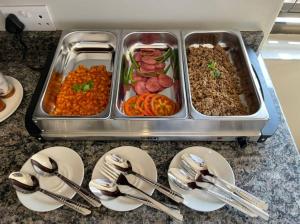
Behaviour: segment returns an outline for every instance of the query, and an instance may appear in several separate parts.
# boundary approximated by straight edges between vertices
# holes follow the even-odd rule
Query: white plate
[[[0,112],[0,122],[4,121],[6,119],[16,111],[22,100],[23,96],[23,88],[21,84],[18,80],[14,78],[9,76],[5,76],[8,81],[14,86],[15,90],[14,95],[8,98],[1,98],[2,100],[6,105],[5,109],[4,110]]]
[[[130,146],[124,146],[115,148],[104,154],[98,161],[94,168],[92,175],[92,179],[105,178],[105,176],[100,173],[101,168],[104,163],[104,159],[107,154],[113,153],[121,156],[126,159],[131,163],[133,170],[137,172],[154,181],[157,181],[157,171],[154,162],[150,156],[144,151],[139,148]],[[108,208],[117,211],[129,211],[137,208],[143,204],[134,200],[124,197],[119,197],[109,201],[102,201],[103,205]],[[141,189],[150,195],[154,192],[154,187],[143,181],[139,179],[134,177],[133,175],[129,175],[128,178],[129,182],[133,184],[140,189]],[[138,195],[137,192],[124,186],[119,186],[120,190],[123,191],[129,192],[129,193]]]
[[[182,154],[187,153],[192,153],[201,157],[205,161],[209,168],[209,171],[213,173],[217,176],[222,178],[226,180],[230,183],[235,184],[234,174],[231,167],[224,157],[212,149],[198,146],[190,147],[183,150],[178,153],[173,159],[170,164],[169,168],[180,168],[180,163]],[[171,189],[176,191],[181,194],[184,198],[184,204],[188,207],[193,209],[199,211],[207,212],[216,210],[226,205],[221,200],[216,199],[205,192],[197,189],[189,191],[185,191],[181,189],[174,184],[169,180],[169,182]],[[212,189],[217,190],[216,187]]]
[[[39,153],[46,155],[54,159],[58,164],[58,171],[63,175],[69,179],[73,181],[79,185],[81,185],[84,177],[84,165],[80,156],[73,150],[69,148],[61,146],[57,146],[55,147],[51,147],[40,151]],[[73,190],[56,176],[46,177],[41,176],[35,173],[33,169],[29,158],[22,167],[20,170],[34,175],[39,179],[40,187],[54,193],[62,195],[71,198],[77,193]],[[47,196],[40,192],[36,192],[31,194],[24,194],[17,191],[17,195],[22,204],[26,207],[32,210],[41,212],[50,211],[60,207],[64,205]]]

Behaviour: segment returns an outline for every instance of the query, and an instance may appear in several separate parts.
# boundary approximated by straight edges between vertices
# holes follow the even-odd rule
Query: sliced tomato
[[[151,100],[151,109],[155,116],[169,116],[174,114],[175,112],[176,107],[176,103],[164,95],[156,94]]]
[[[130,98],[124,103],[124,111],[126,115],[131,116],[143,116],[143,114],[137,107],[137,101],[139,97],[140,96],[134,96]]]
[[[152,98],[156,96],[158,94],[148,94],[145,99],[144,102],[145,114],[147,114],[149,116],[153,116],[154,114],[151,108],[151,104]]]
[[[144,94],[139,96],[136,102],[136,105],[137,109],[138,109],[146,116],[150,115],[145,111],[144,103],[145,99],[150,93],[146,93]]]

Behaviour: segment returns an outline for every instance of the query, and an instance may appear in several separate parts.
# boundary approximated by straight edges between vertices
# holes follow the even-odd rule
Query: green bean
[[[132,52],[129,52],[129,56],[132,63],[136,68],[139,68],[139,66],[137,62],[136,62],[131,53]]]

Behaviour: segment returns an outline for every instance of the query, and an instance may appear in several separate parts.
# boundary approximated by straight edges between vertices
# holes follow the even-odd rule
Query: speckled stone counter
[[[279,106],[276,95],[272,93],[277,104],[277,109],[281,116],[281,123],[275,135],[270,138],[264,143],[251,143],[244,149],[239,149],[234,142],[156,142],[122,141],[54,141],[41,143],[29,135],[25,128],[24,117],[40,74],[30,69],[26,66],[44,62],[47,50],[51,43],[56,45],[60,34],[59,32],[31,32],[25,34],[24,39],[29,46],[29,58],[25,61],[21,61],[20,46],[14,43],[12,37],[0,31],[0,71],[16,78],[20,81],[24,89],[24,98],[18,110],[9,118],[0,124],[0,223],[131,223],[170,223],[171,221],[166,215],[153,209],[143,206],[133,211],[127,212],[116,212],[105,208],[93,209],[92,215],[84,217],[66,208],[61,208],[51,212],[39,213],[28,210],[18,201],[15,191],[9,186],[8,176],[10,172],[19,170],[25,161],[33,154],[47,147],[60,145],[72,148],[82,157],[85,165],[85,175],[83,186],[87,187],[87,183],[90,179],[92,170],[98,159],[105,153],[113,148],[124,145],[132,145],[147,151],[154,160],[158,170],[159,183],[167,184],[166,173],[170,162],[174,155],[186,147],[198,145],[212,148],[224,156],[232,166],[236,179],[237,185],[268,202],[270,217],[269,223],[300,223],[300,160],[297,150]],[[185,223],[266,223],[261,219],[250,218],[230,207],[226,206],[216,211],[207,213],[197,212],[180,205],[181,210],[185,218]],[[256,48],[262,37],[261,33],[245,32],[243,36],[248,44]],[[163,202],[172,203],[156,191],[153,196]],[[78,196],[74,198],[83,202]]]

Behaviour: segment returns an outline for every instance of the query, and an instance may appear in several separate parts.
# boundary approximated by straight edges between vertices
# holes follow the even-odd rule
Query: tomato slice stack
[[[170,116],[176,113],[176,103],[165,95],[146,93],[139,96],[134,96],[128,99],[124,104],[124,111],[127,116]]]

